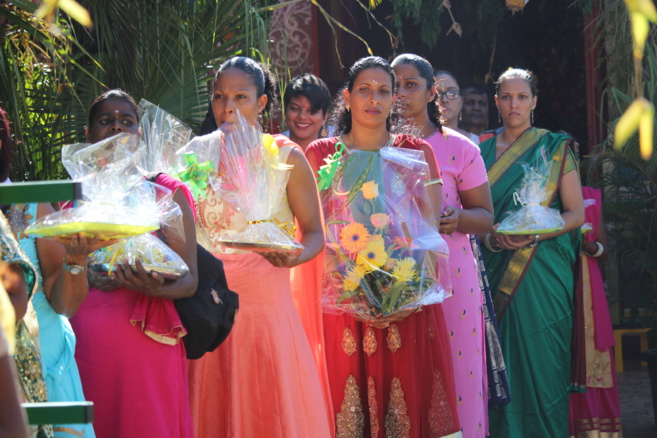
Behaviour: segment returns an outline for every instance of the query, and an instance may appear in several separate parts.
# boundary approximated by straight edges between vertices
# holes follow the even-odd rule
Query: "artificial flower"
[[[403,259],[397,260],[394,268],[392,273],[398,278],[402,281],[409,282],[413,281],[416,276],[416,261],[412,257],[408,257]]]
[[[367,245],[365,249],[359,252],[357,262],[360,265],[368,266],[369,265],[378,268],[384,265],[388,258],[383,239],[372,239]]]
[[[400,236],[397,236],[393,237],[392,241],[395,245],[394,249],[397,250],[403,249],[407,249],[408,250],[417,248],[417,246],[413,243],[413,239],[411,238],[404,237]]]
[[[360,189],[363,193],[363,195],[365,199],[373,199],[378,197],[379,195],[378,184],[374,181],[370,181],[363,183],[363,184]]]
[[[389,215],[385,213],[375,213],[370,216],[370,219],[373,226],[378,229],[383,229],[387,227],[390,223],[391,219]]]
[[[353,222],[343,227],[340,233],[340,241],[343,248],[350,253],[357,253],[365,249],[370,239],[370,235],[365,226],[357,222]]]
[[[357,289],[363,276],[358,266],[355,266],[351,268],[353,269],[349,269],[343,279],[343,286],[346,291],[352,291]]]

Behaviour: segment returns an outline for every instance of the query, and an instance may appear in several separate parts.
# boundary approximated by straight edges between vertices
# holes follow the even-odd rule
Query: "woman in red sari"
[[[358,320],[347,314],[336,315],[324,314],[324,329],[329,380],[338,437],[354,436],[389,437],[461,437],[456,410],[452,367],[444,317],[441,306],[431,305],[418,312],[405,311],[368,323]],[[309,145],[305,155],[316,172],[324,163],[324,158],[334,153],[338,142],[343,143],[347,149],[377,150],[387,146],[401,147],[423,151],[433,180],[440,179],[440,173],[431,147],[424,141],[405,135],[392,136],[389,131],[389,118],[395,99],[394,91],[395,77],[391,66],[381,57],[367,57],[358,61],[351,67],[345,88],[336,105],[337,137],[317,140]],[[435,211],[440,211],[440,184],[433,184],[428,187]],[[331,215],[330,206],[324,202],[325,219]]]

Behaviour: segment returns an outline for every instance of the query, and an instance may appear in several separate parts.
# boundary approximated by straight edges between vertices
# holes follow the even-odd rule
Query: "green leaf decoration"
[[[329,188],[333,180],[334,176],[341,164],[341,159],[346,145],[342,142],[338,142],[335,146],[336,152],[330,155],[324,159],[325,163],[318,171],[318,187],[319,191]]]
[[[185,171],[178,173],[178,178],[188,186],[192,192],[193,196],[197,198],[203,193],[207,186],[207,182],[209,175],[214,169],[213,163],[209,161],[199,164],[198,159],[195,153],[185,153],[186,168]]]

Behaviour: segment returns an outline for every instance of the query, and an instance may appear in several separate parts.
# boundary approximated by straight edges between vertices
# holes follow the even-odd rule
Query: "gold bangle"
[[[492,245],[491,244],[491,235],[490,233],[486,233],[484,240],[484,243],[488,250],[492,251],[490,252],[498,253],[502,251],[504,249],[502,248],[498,248],[497,250],[493,249]]]
[[[443,180],[440,178],[436,178],[427,181],[424,183],[425,187],[428,186],[432,185],[437,184],[443,185]]]

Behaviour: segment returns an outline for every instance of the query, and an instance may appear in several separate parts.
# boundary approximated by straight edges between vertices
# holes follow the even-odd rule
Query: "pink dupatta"
[[[594,322],[595,346],[597,350],[604,351],[611,347],[615,344],[611,320],[601,273],[599,266],[596,259],[588,256],[584,255],[589,269],[592,299]],[[582,236],[588,241],[597,242],[602,204],[601,194],[600,190],[584,186],[582,189],[585,206],[585,223],[592,223],[592,230]]]

